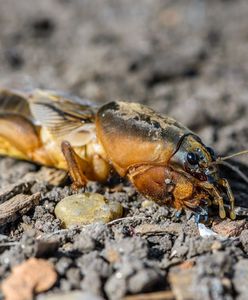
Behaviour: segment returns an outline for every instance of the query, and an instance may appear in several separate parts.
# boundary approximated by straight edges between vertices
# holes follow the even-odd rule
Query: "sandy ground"
[[[150,1],[78,0],[36,1],[0,0],[0,83],[13,82],[13,84],[57,89],[71,92],[82,97],[92,99],[100,104],[112,100],[120,99],[144,103],[175,118],[193,130],[220,154],[224,155],[248,148],[248,91],[247,87],[248,71],[248,1],[201,1],[197,0],[177,1]],[[91,300],[95,294],[102,299],[121,299],[128,294],[165,290],[173,292],[172,299],[247,299],[248,252],[247,199],[247,184],[229,170],[223,169],[234,189],[241,215],[236,222],[220,221],[216,215],[210,227],[224,237],[201,238],[195,222],[188,214],[177,220],[172,209],[155,205],[146,208],[142,208],[142,197],[126,182],[119,191],[113,192],[109,186],[90,183],[86,189],[99,192],[122,203],[126,210],[126,217],[135,217],[111,226],[94,225],[84,230],[74,230],[53,235],[57,242],[56,250],[37,255],[37,236],[46,236],[61,229],[59,221],[54,216],[54,207],[59,200],[72,193],[69,182],[57,188],[45,183],[33,183],[30,193],[41,192],[42,198],[38,205],[16,221],[1,227],[0,244],[0,279],[7,277],[12,267],[33,256],[45,257],[53,263],[59,275],[58,281],[48,294],[81,290],[91,293]],[[30,163],[0,158],[0,187],[15,183],[29,172],[37,173],[41,168]],[[239,167],[247,174],[247,157],[239,157]],[[18,242],[10,246],[1,246],[1,242]]]

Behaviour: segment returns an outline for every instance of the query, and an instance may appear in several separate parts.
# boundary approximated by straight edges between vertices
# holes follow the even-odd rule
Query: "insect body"
[[[216,158],[212,149],[204,145],[200,138],[188,129],[173,119],[155,112],[151,109],[138,103],[112,102],[98,108],[82,100],[62,94],[44,90],[35,90],[28,94],[22,94],[7,90],[2,90],[0,94],[0,154],[12,156],[63,169],[68,170],[75,186],[85,186],[88,180],[105,181],[109,177],[111,169],[115,169],[120,176],[129,178],[138,191],[147,197],[163,205],[170,205],[179,210],[187,208],[195,212],[197,216],[207,217],[207,208],[210,203],[218,204],[220,217],[224,219],[226,215],[223,204],[222,192],[225,190],[231,204],[230,218],[235,219],[234,206],[234,198],[227,180],[220,178],[215,162]],[[18,112],[13,110],[18,108]]]

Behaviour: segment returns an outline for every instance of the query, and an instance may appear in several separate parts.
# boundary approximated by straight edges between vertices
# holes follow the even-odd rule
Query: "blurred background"
[[[77,95],[88,98],[100,103],[120,99],[139,102],[152,106],[155,110],[168,114],[197,132],[205,142],[212,146],[220,153],[224,154],[248,148],[248,88],[247,84],[248,72],[248,2],[244,0],[205,0],[186,0],[182,1],[172,0],[86,0],[0,0],[0,83],[21,80],[28,85],[31,77],[34,87],[52,88],[71,92]]]

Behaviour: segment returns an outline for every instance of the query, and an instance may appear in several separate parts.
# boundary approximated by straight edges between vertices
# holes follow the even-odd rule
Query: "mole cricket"
[[[108,103],[99,107],[79,98],[48,90],[34,90],[30,92],[21,92],[9,89],[1,89],[0,94],[0,154],[34,162],[39,164],[66,170],[68,171],[75,187],[84,187],[88,180],[104,182],[108,179],[113,168],[122,177],[127,177],[137,190],[146,197],[162,205],[170,205],[180,212],[183,208],[193,211],[198,221],[202,218],[207,220],[209,204],[218,204],[220,217],[225,219],[226,215],[223,202],[223,192],[227,195],[230,202],[230,218],[235,220],[234,203],[234,197],[227,179],[220,178],[217,165],[218,159],[213,150],[205,145],[197,135],[175,120],[165,115],[157,113],[149,107],[140,104],[117,101]]]

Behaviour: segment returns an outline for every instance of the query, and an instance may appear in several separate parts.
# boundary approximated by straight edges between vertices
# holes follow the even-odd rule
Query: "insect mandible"
[[[217,158],[213,150],[205,145],[197,135],[175,120],[165,115],[157,113],[149,107],[136,103],[131,103],[118,101],[105,104],[99,108],[91,103],[69,95],[48,90],[34,90],[30,92],[21,92],[13,90],[3,89],[0,92],[0,154],[31,161],[44,165],[67,170],[73,182],[73,187],[80,187],[85,186],[88,180],[104,182],[108,179],[113,168],[122,177],[127,177],[138,191],[146,197],[155,201],[162,205],[170,205],[178,210],[189,209],[195,213],[197,219],[207,218],[209,205],[213,203],[218,205],[220,218],[225,218],[226,214],[223,202],[223,190],[230,202],[230,218],[235,220],[234,203],[234,197],[227,179],[220,178],[216,162]]]

